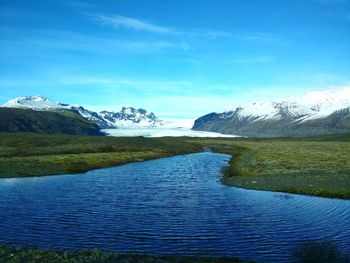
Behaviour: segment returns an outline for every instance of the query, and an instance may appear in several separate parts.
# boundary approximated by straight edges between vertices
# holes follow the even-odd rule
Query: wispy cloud
[[[113,26],[115,28],[129,29],[129,30],[149,32],[161,34],[179,35],[193,37],[204,37],[211,38],[228,37],[232,37],[232,33],[224,31],[207,29],[197,29],[183,30],[165,26],[161,25],[148,21],[130,17],[118,15],[107,15],[103,14],[87,13],[87,15],[91,17],[96,21],[103,25]]]
[[[266,44],[275,43],[280,43],[281,41],[280,37],[274,34],[269,33],[253,32],[247,32],[243,33],[235,34],[233,37],[238,40],[253,42],[266,43]]]
[[[265,63],[269,63],[275,61],[276,58],[272,56],[260,56],[256,57],[243,57],[234,59],[230,61],[231,63],[238,64],[254,64]]]
[[[189,81],[160,81],[138,80],[133,80],[125,78],[105,77],[98,77],[76,76],[74,77],[67,77],[56,80],[58,84],[67,85],[97,85],[120,86],[133,86],[139,88],[159,88],[180,87],[188,87],[193,85],[193,83]]]
[[[129,17],[116,15],[114,16],[110,16],[98,14],[90,14],[94,19],[101,23],[105,25],[110,25],[117,28],[123,28],[130,29],[138,31],[144,31],[158,33],[176,33],[173,29],[166,27],[154,24],[155,23],[148,22],[133,18]]]
[[[213,39],[218,38],[224,38],[224,37],[228,38],[233,37],[233,34],[229,32],[225,31],[214,30],[206,29],[191,29],[193,30],[185,31],[178,31],[178,34],[181,34],[194,37],[205,37]]]
[[[189,44],[185,42],[168,41],[158,40],[131,40],[109,37],[93,36],[75,32],[50,30],[36,30],[26,31],[24,35],[21,31],[5,28],[0,35],[2,42],[2,47],[0,53],[5,56],[18,55],[25,55],[32,56],[38,54],[42,54],[47,51],[57,50],[109,54],[115,54],[127,52],[132,53],[160,53],[171,50],[183,51],[184,52],[190,50],[191,48]],[[32,51],[28,53],[28,48]]]
[[[186,37],[199,37],[211,39],[224,38],[230,38],[236,40],[252,42],[267,43],[276,43],[280,41],[279,37],[275,35],[267,33],[259,32],[234,33],[222,30],[204,29],[197,28],[187,29],[186,30],[160,25],[156,23],[136,18],[118,15],[111,15],[91,13],[85,13],[90,17],[102,25],[107,26],[111,26],[118,29],[124,29],[136,31],[151,32],[149,33],[163,34]]]

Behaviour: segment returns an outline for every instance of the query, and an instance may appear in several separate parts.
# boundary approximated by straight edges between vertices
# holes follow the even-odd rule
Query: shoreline
[[[87,163],[83,166],[69,167],[59,170],[52,170],[45,173],[29,174],[21,174],[10,176],[4,175],[0,175],[0,179],[26,178],[37,177],[55,176],[66,175],[77,175],[91,171],[99,169],[110,168],[128,164],[132,163],[148,161],[153,160],[175,156],[185,154],[197,153],[195,152],[175,153],[143,152],[134,152],[130,154],[128,152],[129,157],[124,157],[122,153],[107,153],[99,153],[69,154],[64,155],[64,158],[71,158],[75,159],[77,158],[81,159],[85,157],[89,158],[89,157],[93,158],[98,155],[99,158],[108,156],[110,158],[115,157],[116,159],[110,161],[106,161],[103,163],[93,162],[89,164]],[[44,155],[40,158],[60,158],[63,156],[57,155]],[[19,158],[22,162],[24,158],[12,157],[12,158],[7,159],[16,162]],[[74,160],[71,164],[75,165]]]
[[[285,194],[300,195],[308,197],[312,197],[323,198],[341,200],[346,201],[350,201],[350,197],[341,197],[329,195],[319,195],[308,193],[288,191],[276,190],[272,190],[261,188],[256,188],[248,186],[243,187],[233,183],[227,182],[224,180],[224,176],[220,178],[220,183],[228,187],[232,187],[234,188],[246,190],[257,191],[269,192],[279,194]]]
[[[46,135],[15,133],[16,134],[2,133],[0,137],[0,178],[13,178],[46,176],[66,174],[77,174],[96,169],[112,167],[129,163],[156,159],[184,154],[188,154],[201,152],[206,148],[210,148],[213,152],[227,154],[232,156],[227,166],[223,168],[223,175],[220,180],[224,185],[248,189],[262,190],[350,200],[350,140],[343,135],[341,140],[320,139],[314,140],[288,139],[220,138],[164,137],[160,138],[126,137],[98,137],[80,136]]]
[[[224,185],[246,189],[277,192],[339,199],[346,200],[350,200],[350,145],[349,141],[314,141],[287,139],[241,139],[234,140],[218,139],[216,140],[208,139],[200,143],[210,148],[214,152],[228,154],[232,156],[227,166],[222,168],[223,175],[219,181]],[[335,150],[339,158],[332,156]],[[310,153],[312,158],[306,158]]]

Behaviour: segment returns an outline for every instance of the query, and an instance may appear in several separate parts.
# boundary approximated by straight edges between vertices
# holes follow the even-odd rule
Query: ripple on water
[[[304,240],[332,240],[342,252],[350,252],[350,205],[349,201],[232,188],[221,185],[218,181],[220,174],[220,167],[228,162],[230,156],[206,152],[162,159],[91,171],[81,175],[71,175],[16,179],[0,179],[0,242],[8,242],[16,245],[71,249],[92,248],[96,247],[111,251],[163,254],[196,254],[216,256],[235,256],[261,261],[285,262],[289,260],[291,251]]]

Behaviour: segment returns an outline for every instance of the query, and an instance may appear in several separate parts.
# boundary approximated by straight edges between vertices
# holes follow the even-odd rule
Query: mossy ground
[[[148,139],[140,137],[126,138],[87,136],[40,135],[24,133],[4,133],[0,135],[0,178],[50,175],[70,173],[78,173],[94,169],[113,166],[127,163],[159,158],[173,155],[197,152],[202,150],[201,146],[188,143],[184,140],[178,140],[175,138],[166,138]]]
[[[286,192],[320,196],[342,198],[350,199],[350,136],[341,135],[339,136],[330,136],[300,139],[285,138],[281,139],[210,139],[200,140],[200,143],[211,147],[214,151],[227,153],[233,156],[228,167],[224,168],[224,176],[221,181],[228,185],[252,189],[266,190]]]

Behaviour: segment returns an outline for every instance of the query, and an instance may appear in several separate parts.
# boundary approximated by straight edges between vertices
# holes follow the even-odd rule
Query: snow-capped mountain
[[[79,113],[83,117],[91,121],[96,124],[101,128],[125,128],[158,127],[164,125],[163,121],[157,118],[154,113],[141,109],[136,109],[132,107],[123,107],[121,111],[117,112],[113,111],[102,111],[98,113],[84,108],[85,107],[72,105],[55,102],[47,98],[40,96],[24,96],[13,99],[2,105],[2,107],[15,108],[29,108],[35,110],[65,109]]]
[[[245,119],[253,121],[266,120],[280,120],[285,118],[289,119],[293,119],[302,117],[307,115],[311,115],[316,112],[310,108],[304,106],[293,102],[281,101],[283,102],[261,101],[247,104],[237,107],[227,112],[222,113],[219,117],[224,119],[234,117],[240,119]]]
[[[26,108],[37,109],[58,108],[67,108],[70,106],[69,105],[58,103],[51,100],[47,98],[40,96],[21,96],[23,97],[18,97],[8,101],[8,102],[2,105],[2,107],[15,108]]]
[[[104,111],[100,112],[100,116],[102,116],[104,120],[108,121],[110,123],[122,128],[143,127],[154,127],[162,125],[162,121],[157,118],[154,113],[150,112],[150,113],[143,109],[137,109],[130,107],[123,107],[120,112],[112,112]]]
[[[71,110],[79,114],[86,119],[96,124],[101,128],[103,129],[110,128],[116,128],[116,125],[110,123],[103,118],[99,113],[92,111],[88,110],[81,106],[70,106],[70,110]]]
[[[304,98],[300,102],[278,101],[280,102],[265,101],[250,103],[236,107],[231,110],[221,113],[211,113],[201,117],[196,120],[193,127],[194,130],[199,130],[224,133],[229,134],[235,134],[243,136],[267,137],[290,136],[308,136],[333,133],[350,132],[350,98],[342,96],[337,98],[329,96],[315,101]]]

